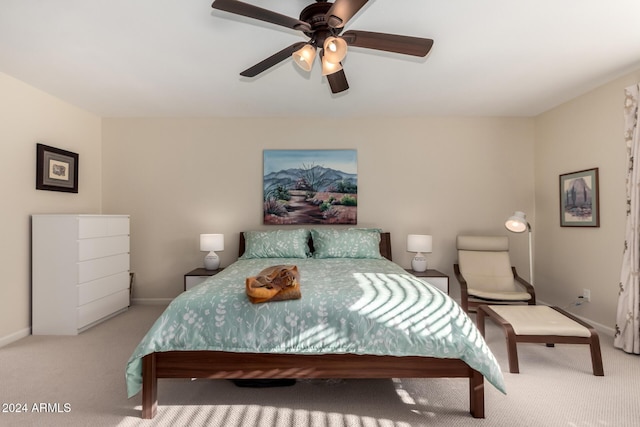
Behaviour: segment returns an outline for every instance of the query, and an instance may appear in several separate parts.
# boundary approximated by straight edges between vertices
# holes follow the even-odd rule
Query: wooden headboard
[[[390,232],[381,232],[380,234],[381,238],[380,243],[380,251],[381,255],[391,261],[392,261],[392,257],[390,237]],[[245,251],[245,245],[244,232],[239,232],[239,251],[238,256],[242,256]],[[309,238],[309,247],[313,253],[313,243],[311,238]]]

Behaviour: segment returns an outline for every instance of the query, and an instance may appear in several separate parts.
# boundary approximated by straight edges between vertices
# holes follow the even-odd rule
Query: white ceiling
[[[343,63],[350,90],[333,96],[317,62],[309,75],[288,60],[253,79],[239,77],[239,72],[297,41],[307,40],[300,32],[211,9],[211,0],[0,0],[0,71],[82,108],[104,117],[311,116],[318,115],[339,117],[433,115],[532,116],[640,67],[640,0],[371,0],[344,28],[434,38],[434,48],[425,59],[352,47]],[[297,18],[300,11],[314,0],[245,0],[251,4]]]

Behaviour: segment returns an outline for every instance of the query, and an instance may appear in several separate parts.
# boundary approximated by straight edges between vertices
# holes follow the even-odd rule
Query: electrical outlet
[[[585,302],[590,302],[591,298],[591,293],[590,289],[583,288],[583,300],[587,301]]]

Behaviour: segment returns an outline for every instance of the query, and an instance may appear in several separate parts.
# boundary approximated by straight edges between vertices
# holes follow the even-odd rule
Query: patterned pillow
[[[382,258],[379,247],[380,241],[380,232],[375,230],[353,229],[344,230],[332,229],[312,229],[311,233],[314,249],[314,258],[359,258],[380,259]]]
[[[297,229],[293,230],[259,231],[248,231],[243,233],[245,238],[245,252],[239,259],[266,258],[306,258],[310,256],[310,251],[308,246],[309,230],[303,229]]]

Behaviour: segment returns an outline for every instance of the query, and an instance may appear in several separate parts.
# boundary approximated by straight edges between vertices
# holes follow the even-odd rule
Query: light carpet
[[[326,427],[493,426],[640,426],[640,357],[613,348],[611,337],[600,334],[605,373],[604,377],[593,377],[588,346],[559,344],[553,349],[541,344],[518,344],[521,374],[509,374],[504,335],[491,321],[487,322],[487,341],[501,364],[505,377],[507,396],[501,393],[485,381],[485,419],[473,419],[468,412],[468,381],[464,379],[303,380],[291,387],[254,389],[237,387],[227,380],[159,380],[159,414],[152,420],[140,420],[140,394],[127,400],[124,376],[125,365],[134,348],[164,308],[155,306],[132,306],[129,310],[76,336],[30,336],[0,349],[0,426],[237,426],[276,427],[293,426]],[[27,412],[15,412],[19,406]]]

